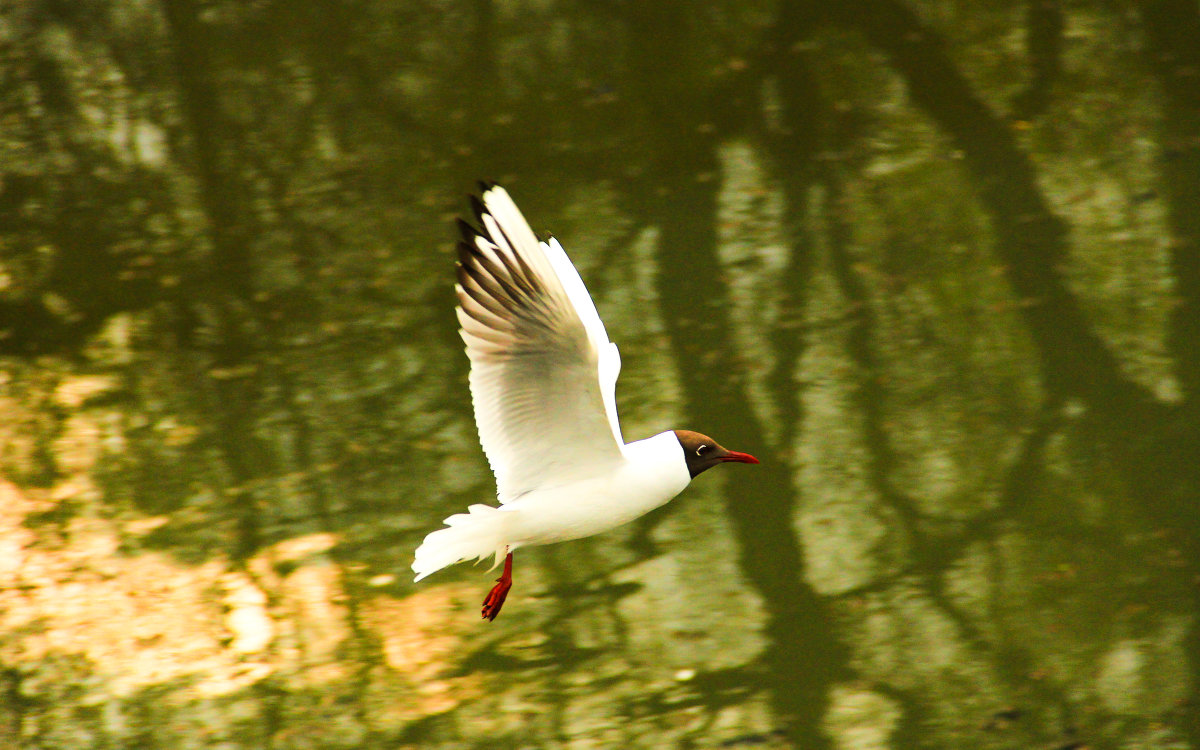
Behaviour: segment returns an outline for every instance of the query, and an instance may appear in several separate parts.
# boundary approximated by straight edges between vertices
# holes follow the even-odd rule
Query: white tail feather
[[[470,505],[467,513],[453,515],[443,521],[447,527],[430,533],[416,551],[412,569],[417,573],[415,581],[419,581],[430,574],[455,563],[473,558],[480,559],[495,553],[493,568],[497,566],[505,553],[508,522],[511,514],[501,509],[481,504]]]

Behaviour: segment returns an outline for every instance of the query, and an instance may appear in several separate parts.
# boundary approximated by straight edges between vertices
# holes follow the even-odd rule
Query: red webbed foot
[[[506,555],[503,573],[489,593],[482,605],[482,618],[493,621],[500,611],[512,586],[512,552]]]

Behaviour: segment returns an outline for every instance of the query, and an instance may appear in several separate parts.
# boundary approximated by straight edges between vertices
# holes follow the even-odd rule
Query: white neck
[[[510,509],[531,512],[518,514],[513,526],[509,529],[512,547],[554,542],[597,534],[628,522],[670,501],[688,485],[690,478],[682,446],[673,432],[665,432],[653,437],[623,445],[623,460],[609,471],[561,486],[534,491],[504,506]]]
[[[623,445],[623,452],[630,469],[638,475],[639,482],[644,485],[647,499],[653,497],[657,500],[649,509],[666,503],[685,488],[691,480],[682,446],[673,431],[667,431],[651,437]]]

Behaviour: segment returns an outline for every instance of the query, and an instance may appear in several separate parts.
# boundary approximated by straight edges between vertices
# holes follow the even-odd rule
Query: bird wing
[[[485,185],[481,199],[472,199],[479,228],[459,221],[463,239],[459,246],[457,314],[471,367],[469,381],[481,444],[496,477],[500,502],[508,502],[531,490],[602,471],[623,459],[623,444],[615,404],[615,386],[621,360],[578,273],[555,238],[540,243],[512,199],[502,187]]]

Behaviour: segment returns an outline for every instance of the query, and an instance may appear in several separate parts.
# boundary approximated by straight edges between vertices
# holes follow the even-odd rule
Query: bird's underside
[[[496,478],[500,508],[478,504],[446,519],[446,527],[429,534],[418,548],[412,566],[419,579],[462,560],[504,555],[504,570],[482,605],[482,617],[492,621],[499,613],[512,586],[513,553],[518,547],[561,541],[599,533],[633,519],[674,498],[698,473],[724,461],[757,462],[751,455],[728,451],[700,433],[669,431],[627,445],[622,437],[615,406],[615,385],[621,362],[580,276],[555,239],[540,243],[507,193],[495,185],[481,185],[481,196],[472,200],[476,223],[459,222],[457,313],[471,368],[469,382],[480,441]]]

